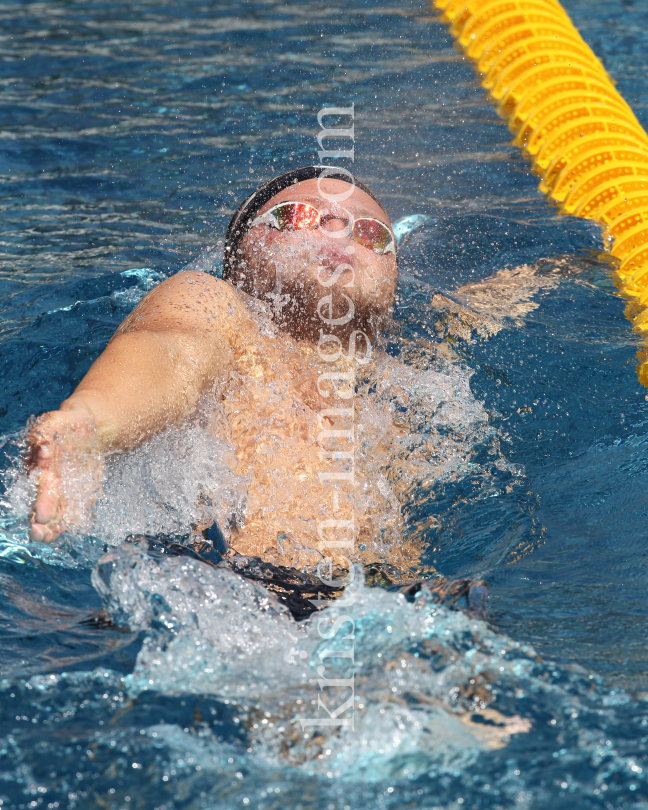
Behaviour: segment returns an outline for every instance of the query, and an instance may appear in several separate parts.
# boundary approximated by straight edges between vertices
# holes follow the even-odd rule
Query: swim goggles
[[[319,210],[308,203],[287,201],[279,203],[263,214],[254,219],[250,227],[265,224],[281,231],[288,230],[316,229],[329,219],[338,218],[334,215],[322,215]],[[356,242],[380,255],[395,253],[395,239],[390,229],[383,223],[376,219],[369,217],[363,217],[347,223],[348,235]]]

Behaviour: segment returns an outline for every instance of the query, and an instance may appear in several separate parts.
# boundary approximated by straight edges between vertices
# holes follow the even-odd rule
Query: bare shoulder
[[[200,271],[182,271],[169,278],[150,291],[120,326],[117,335],[132,331],[170,329],[209,332],[220,331],[224,328],[240,327],[251,320],[237,290],[227,282]]]

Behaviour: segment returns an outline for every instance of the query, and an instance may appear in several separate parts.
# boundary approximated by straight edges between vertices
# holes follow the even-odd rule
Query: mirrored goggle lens
[[[355,221],[353,228],[353,236],[359,243],[379,254],[383,254],[393,249],[393,237],[389,229],[383,224],[377,220],[369,218],[364,218]]]
[[[293,202],[278,205],[271,211],[280,229],[304,229],[316,227],[319,222],[320,214],[315,208],[307,204]]]

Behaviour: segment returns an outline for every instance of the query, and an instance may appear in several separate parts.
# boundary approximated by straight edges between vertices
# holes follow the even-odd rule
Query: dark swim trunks
[[[304,620],[342,594],[344,589],[326,584],[316,575],[284,566],[278,566],[264,561],[258,557],[247,557],[240,555],[224,556],[209,539],[188,545],[166,538],[137,535],[126,539],[131,542],[147,542],[151,551],[174,556],[184,556],[199,560],[214,567],[226,568],[248,579],[259,583],[272,593],[278,601],[286,606],[297,621]],[[486,615],[488,591],[485,581],[465,578],[448,580],[436,574],[429,578],[406,579],[402,572],[387,564],[373,563],[365,566],[365,584],[369,587],[381,587],[389,591],[403,594],[408,601],[413,601],[424,586],[431,594],[434,600],[448,607],[462,610],[477,618],[484,619]],[[342,579],[346,572],[341,572]]]

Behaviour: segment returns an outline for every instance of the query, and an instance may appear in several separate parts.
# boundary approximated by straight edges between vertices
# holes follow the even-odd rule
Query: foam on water
[[[236,459],[233,448],[227,437],[227,426],[218,403],[211,397],[206,397],[197,416],[184,425],[166,430],[129,453],[116,455],[107,460],[101,494],[96,504],[93,524],[87,528],[113,545],[129,534],[168,535],[186,535],[192,525],[218,523],[228,538],[231,516],[242,518],[247,490],[245,478],[235,473]]]
[[[142,547],[127,545],[103,558],[93,572],[93,582],[113,620],[127,625],[134,630],[148,630],[153,626],[160,627],[161,635],[147,639],[138,658],[138,669],[129,679],[134,694],[146,689],[163,688],[171,694],[198,691],[228,695],[246,694],[249,699],[259,698],[271,688],[271,681],[275,673],[267,662],[293,655],[299,634],[290,614],[259,586],[227,570],[217,569],[195,560],[183,558],[152,559]]]
[[[558,772],[569,761],[571,791],[602,797],[608,790],[629,795],[644,783],[648,758],[644,739],[648,722],[644,707],[624,694],[611,692],[593,675],[542,662],[532,647],[493,632],[486,623],[437,604],[425,588],[412,603],[397,594],[365,586],[359,568],[342,598],[298,626],[261,586],[239,579],[238,575],[183,558],[152,557],[140,547],[127,545],[101,559],[92,579],[112,617],[145,634],[133,673],[123,680],[129,696],[139,700],[149,694],[181,697],[213,695],[232,710],[236,727],[243,736],[248,769],[289,768],[316,777],[355,785],[392,784],[404,791],[422,777],[446,788],[461,776],[473,796],[499,790],[505,806],[531,807],[545,795],[542,776],[524,788],[518,761],[534,756],[534,767]],[[191,738],[174,724],[149,727],[146,733],[184,762],[189,755],[202,771],[221,774],[237,751],[206,730]],[[324,719],[341,706],[353,698],[337,716],[353,720],[353,727],[303,727],[301,720]],[[354,691],[322,681],[354,676]]]
[[[127,547],[102,559],[93,573],[93,581],[112,617],[146,633],[134,672],[125,679],[132,696],[151,690],[171,695],[212,694],[235,699],[258,755],[269,761],[286,761],[313,771],[370,780],[455,767],[472,761],[477,752],[503,744],[514,723],[494,730],[466,722],[466,711],[458,713],[451,697],[470,689],[469,682],[479,671],[482,682],[487,681],[492,648],[498,646],[497,656],[511,653],[520,674],[530,667],[534,651],[496,638],[482,623],[434,604],[431,597],[424,595],[412,606],[401,596],[363,587],[360,569],[343,599],[300,626],[260,586],[194,560],[162,558],[154,561],[142,549]],[[304,735],[299,720],[329,716],[316,704],[320,693],[332,712],[349,699],[350,689],[342,687],[318,690],[318,678],[349,678],[355,671],[356,693],[343,717],[354,718],[354,728],[320,728]],[[262,708],[266,723],[251,722]],[[517,720],[519,730],[529,726]]]

